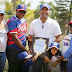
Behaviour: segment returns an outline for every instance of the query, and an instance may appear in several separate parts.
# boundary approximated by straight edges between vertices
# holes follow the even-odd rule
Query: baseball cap
[[[54,47],[58,49],[59,49],[59,43],[55,42],[53,42],[52,44],[51,42],[50,48]]]
[[[19,60],[31,58],[32,56],[33,55],[29,55],[25,50],[24,52],[22,52],[18,54],[18,58]]]
[[[68,24],[68,25],[72,24],[72,19]]]
[[[0,13],[1,13],[5,14],[5,10],[4,9],[0,7]]]
[[[19,4],[16,9],[18,10],[22,10],[26,11],[26,5],[22,4]]]
[[[44,7],[48,8],[49,10],[50,8],[50,7],[47,3],[43,3],[42,5],[41,3],[40,10]]]

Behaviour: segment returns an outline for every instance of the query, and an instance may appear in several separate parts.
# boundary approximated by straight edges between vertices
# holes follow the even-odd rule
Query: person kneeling
[[[20,69],[23,69],[19,71],[22,72],[29,72],[29,69],[31,65],[35,62],[40,54],[40,53],[37,52],[35,56],[34,57],[31,55],[27,55],[29,54],[25,51],[18,54],[18,60],[21,66],[20,67],[19,65]]]

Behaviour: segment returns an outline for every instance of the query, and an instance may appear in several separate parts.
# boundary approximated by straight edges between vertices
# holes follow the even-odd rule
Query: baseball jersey
[[[63,55],[64,59],[67,59],[68,57],[68,67],[67,72],[72,72],[72,38],[71,36],[70,45],[68,49]]]
[[[7,47],[15,48],[20,49],[15,43],[12,38],[11,35],[11,33],[17,33],[17,37],[19,38],[21,42],[24,46],[25,48],[26,44],[26,38],[25,34],[27,31],[27,24],[25,19],[24,18],[20,19],[19,20],[16,16],[12,16],[14,17],[11,17],[7,23],[8,29],[9,29],[8,36],[8,42],[6,43],[8,43]]]
[[[67,50],[69,48],[70,42],[72,35],[72,34],[69,34],[63,39],[62,44],[61,53],[64,54]]]

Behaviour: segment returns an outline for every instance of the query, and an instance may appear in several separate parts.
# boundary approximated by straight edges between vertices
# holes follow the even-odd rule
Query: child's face
[[[58,48],[53,47],[51,48],[51,52],[54,56],[56,54],[58,50],[56,49]]]

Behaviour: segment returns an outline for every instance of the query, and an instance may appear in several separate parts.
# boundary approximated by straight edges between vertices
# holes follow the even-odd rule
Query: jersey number
[[[65,42],[64,41],[64,46],[69,46],[69,44]]]

